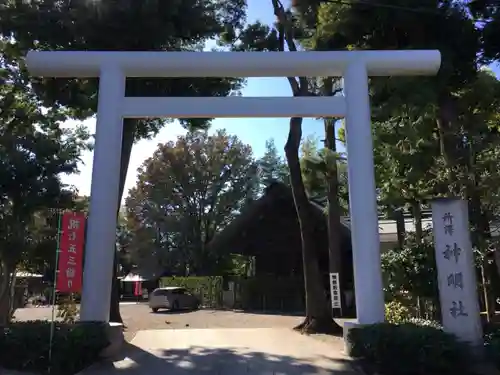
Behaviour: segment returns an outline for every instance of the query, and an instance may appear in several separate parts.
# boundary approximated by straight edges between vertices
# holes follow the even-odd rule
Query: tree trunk
[[[120,300],[120,283],[117,277],[117,270],[118,264],[117,259],[118,257],[116,253],[117,251],[115,248],[115,254],[113,268],[113,273],[111,294],[110,307],[110,322],[123,323],[123,320],[121,316],[119,304]]]
[[[10,321],[12,315],[11,302],[11,287],[12,275],[15,271],[15,266],[9,263],[2,260],[0,263],[0,327],[8,325]]]
[[[494,311],[493,309],[493,314],[491,314],[490,302],[490,295],[488,285],[489,285],[488,280],[486,276],[486,272],[485,268],[484,263],[479,266],[480,280],[480,282],[482,286],[483,298],[484,306],[486,313],[486,320],[488,323],[491,322],[492,318],[494,315]],[[494,307],[494,302],[493,305]]]
[[[420,202],[414,200],[411,204],[411,209],[414,220],[415,230],[415,235],[417,244],[422,244],[423,238],[423,227],[421,206]],[[420,296],[416,296],[417,298],[417,308],[419,316],[422,317],[427,315],[426,305]],[[400,215],[400,221],[402,217],[404,227],[404,217],[401,210],[399,211]],[[401,249],[403,245],[401,242]]]
[[[305,291],[306,311],[306,317],[303,323],[294,328],[307,333],[339,333],[343,330],[334,323],[328,310],[325,291],[322,285],[315,245],[314,236],[314,224],[312,220],[311,206],[305,190],[300,168],[299,155],[299,148],[302,135],[302,118],[291,118],[288,139],[285,146],[285,152],[290,172],[290,181],[294,201],[301,233]]]
[[[415,233],[416,241],[418,244],[422,244],[423,238],[423,229],[422,214],[420,202],[414,201],[411,204],[412,215],[413,215],[415,226]]]
[[[4,292],[0,297],[0,327],[3,327],[7,326],[10,322],[11,318],[11,298],[10,293],[6,292]]]
[[[500,247],[497,245],[495,245],[494,252],[494,258],[497,272],[500,277]]]
[[[480,277],[478,281],[482,284],[484,303],[484,307],[487,314],[487,321],[490,322],[495,315],[495,300],[490,281],[492,272],[494,272],[493,268],[489,263],[490,260],[488,254],[488,241],[491,237],[490,230],[489,219],[485,212],[483,212],[480,197],[475,183],[469,183],[468,190],[469,206],[468,204],[469,217],[472,228],[473,228],[471,236],[473,247],[477,248],[483,256],[482,264],[480,265],[479,270]]]
[[[125,119],[123,126],[122,149],[121,153],[120,172],[118,203],[117,218],[119,213],[122,198],[124,190],[124,186],[128,169],[131,152],[135,137],[137,122],[133,119]],[[119,306],[120,294],[120,283],[117,278],[118,264],[118,250],[115,243],[115,252],[113,268],[112,286],[110,304],[110,322],[114,322],[123,323],[123,319],[122,319]]]
[[[338,318],[343,317],[343,312],[342,305],[345,309],[345,295],[344,293],[346,285],[344,273],[342,268],[341,229],[339,203],[339,183],[338,178],[337,161],[332,166],[328,166],[329,168],[327,176],[328,180],[327,189],[328,211],[327,221],[328,231],[329,257],[329,269],[330,273],[339,273],[341,308],[337,309],[333,309],[333,318]],[[325,131],[325,147],[331,151],[336,152],[335,135],[335,119],[324,119]]]
[[[439,104],[437,122],[437,126],[439,134],[440,152],[444,159],[447,172],[448,186],[451,196],[460,196],[460,186],[458,186],[457,176],[454,169],[458,164],[458,160],[456,148],[456,136],[453,128],[453,124],[456,120],[456,109],[451,95],[448,91],[441,95],[438,105]]]
[[[402,209],[398,209],[393,212],[393,217],[396,222],[397,239],[399,248],[402,249],[404,246],[406,234],[405,221],[404,214]]]

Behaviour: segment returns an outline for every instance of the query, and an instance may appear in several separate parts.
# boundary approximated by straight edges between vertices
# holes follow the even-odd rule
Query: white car
[[[149,295],[149,306],[154,313],[161,309],[177,310],[184,309],[197,309],[199,306],[199,302],[198,298],[190,293],[184,287],[165,287],[156,289]]]

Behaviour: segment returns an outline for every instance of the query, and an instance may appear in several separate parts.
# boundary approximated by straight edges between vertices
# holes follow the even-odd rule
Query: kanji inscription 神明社
[[[453,333],[463,340],[478,344],[482,339],[481,324],[480,320],[476,286],[475,268],[474,268],[472,247],[470,237],[467,202],[459,199],[437,199],[432,203],[433,221],[433,228],[441,309],[444,329]]]

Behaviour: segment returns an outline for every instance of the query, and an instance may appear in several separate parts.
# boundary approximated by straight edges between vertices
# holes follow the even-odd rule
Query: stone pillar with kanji
[[[441,198],[432,201],[432,217],[439,291],[443,326],[445,330],[456,335],[461,340],[478,347],[482,345],[483,336],[478,298],[473,249],[471,243],[467,201],[456,198]]]

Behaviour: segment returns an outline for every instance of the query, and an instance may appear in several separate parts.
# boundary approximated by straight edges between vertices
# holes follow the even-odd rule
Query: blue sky
[[[265,152],[265,140],[273,138],[279,150],[283,149],[288,132],[288,119],[217,119],[212,122],[211,132],[224,128],[228,133],[236,135],[244,142],[251,145],[255,156],[259,157]],[[180,135],[185,134],[185,130],[176,122],[165,126],[162,130],[154,139],[141,141],[134,145],[132,152],[125,186],[124,197],[128,194],[128,190],[135,185],[136,181],[137,170],[146,159],[151,156],[158,144],[174,140]],[[243,96],[290,96],[291,92],[287,80],[283,78],[251,78],[243,90]],[[82,195],[90,195],[93,152],[88,152],[83,155],[82,162],[79,167],[81,174],[75,175],[63,176],[63,182],[75,186]],[[258,19],[263,23],[270,24],[275,20],[270,0],[249,0],[248,21],[252,22]],[[322,122],[314,119],[305,119],[303,126],[304,138],[311,135],[322,139],[324,131]],[[90,119],[84,122],[91,132],[95,132],[95,119]],[[492,67],[498,76],[499,71],[498,67]],[[68,122],[66,126],[72,126],[74,122]]]

